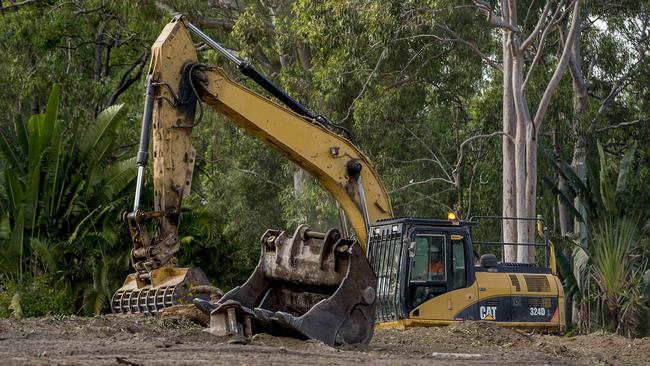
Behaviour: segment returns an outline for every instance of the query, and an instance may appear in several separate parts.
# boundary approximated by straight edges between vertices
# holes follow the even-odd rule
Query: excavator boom
[[[221,69],[199,66],[193,76],[201,82],[195,84],[202,101],[227,116],[239,126],[310,173],[328,190],[344,210],[365,251],[366,227],[364,220],[364,203],[360,196],[359,184],[362,184],[368,213],[368,219],[372,222],[392,216],[391,206],[386,191],[377,174],[366,156],[349,140],[316,122],[305,123],[305,118],[290,110],[230,80]]]

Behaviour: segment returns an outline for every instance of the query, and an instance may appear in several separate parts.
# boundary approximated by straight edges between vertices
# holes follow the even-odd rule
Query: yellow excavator
[[[403,218],[394,217],[389,196],[370,160],[353,142],[347,130],[312,112],[181,16],[176,16],[164,29],[152,47],[152,57],[147,78],[144,114],[138,156],[138,176],[133,210],[124,214],[134,245],[131,255],[134,271],[111,299],[114,313],[156,313],[172,305],[193,303],[210,316],[210,332],[246,341],[254,333],[264,331],[276,334],[318,339],[330,345],[368,344],[375,328],[404,328],[416,326],[437,326],[472,320],[492,321],[502,325],[558,331],[564,330],[564,294],[555,269],[553,246],[546,238],[540,243],[477,242],[472,240],[472,230],[478,220]],[[260,260],[252,275],[244,284],[222,295],[198,268],[179,268],[175,258],[180,246],[178,232],[182,200],[190,191],[195,155],[191,140],[197,106],[207,105],[308,172],[330,192],[342,210],[342,233],[337,228],[320,233],[303,224],[292,234],[278,230],[268,230],[262,235]],[[219,68],[199,63],[191,33],[235,63],[240,71],[267,91],[283,105],[256,93],[233,81]],[[507,245],[541,246],[546,259],[545,265],[499,262],[494,254],[477,255],[476,246]],[[153,162],[154,210],[145,212],[140,206],[140,198],[151,137],[153,137]],[[347,218],[356,236],[348,237],[344,226]],[[541,237],[545,232],[542,219],[530,219],[536,222]]]

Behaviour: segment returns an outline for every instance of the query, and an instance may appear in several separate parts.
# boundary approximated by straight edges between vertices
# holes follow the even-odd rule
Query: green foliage
[[[35,277],[21,283],[5,278],[0,280],[0,317],[37,317],[55,314],[70,315],[74,313],[74,295],[68,288],[52,283],[50,279],[45,277]]]
[[[32,116],[26,124],[17,123],[14,130],[3,131],[6,140],[15,143],[3,145],[4,149],[18,158],[5,166],[5,191],[11,193],[1,203],[6,212],[1,221],[2,231],[0,238],[0,268],[17,283],[38,284],[44,281],[52,281],[72,292],[83,291],[86,282],[92,279],[94,284],[84,295],[90,313],[97,313],[108,301],[110,290],[107,286],[106,274],[108,270],[104,256],[114,244],[121,231],[115,224],[127,196],[127,190],[135,176],[135,164],[133,160],[115,160],[111,155],[116,140],[114,135],[127,114],[121,105],[113,106],[102,112],[86,129],[70,134],[64,134],[65,122],[57,118],[62,89],[55,84],[49,97],[45,113]],[[32,300],[30,286],[17,291],[24,314],[32,314],[26,304]],[[120,252],[110,254],[118,259]],[[91,266],[83,267],[84,262]]]
[[[205,207],[199,207],[182,214],[182,226],[180,231],[181,245],[179,260],[184,266],[197,267],[203,269],[207,276],[213,280],[216,286],[225,291],[239,285],[246,280],[257,263],[259,252],[259,242],[253,242],[248,245],[242,245],[224,235],[224,228],[221,223],[226,222],[219,211]]]
[[[641,274],[639,266],[644,264],[639,262],[634,252],[637,248],[638,224],[631,219],[623,219],[616,222],[606,219],[595,228],[592,255],[593,267],[593,277],[600,291],[601,300],[610,320],[612,331],[620,331],[619,327],[623,326],[620,321],[626,318],[628,330],[638,325],[639,312],[643,303],[639,289]]]
[[[633,161],[638,146],[635,141],[617,163],[607,157],[601,144],[597,143],[598,163],[589,165],[598,168],[597,172],[591,172],[590,176],[599,178],[592,180],[588,180],[586,185],[581,182],[565,162],[561,161],[548,152],[546,153],[556,170],[565,177],[574,195],[586,204],[588,221],[583,218],[573,200],[563,199],[563,201],[577,217],[589,224],[589,247],[574,237],[566,238],[568,242],[574,245],[572,258],[574,263],[569,263],[564,255],[557,256],[566,296],[577,302],[595,301],[607,324],[600,324],[618,333],[635,334],[648,310],[648,295],[643,293],[644,273],[648,270],[647,251],[642,240],[645,233],[635,217],[646,217],[644,210],[632,210],[636,206],[627,201],[627,188],[632,178],[636,177]],[[558,194],[562,194],[547,178],[546,181]],[[594,279],[591,285],[589,279]]]

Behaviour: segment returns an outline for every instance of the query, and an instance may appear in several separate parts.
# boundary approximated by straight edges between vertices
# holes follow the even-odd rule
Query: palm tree
[[[642,313],[647,310],[647,298],[643,294],[644,272],[649,270],[641,240],[645,231],[638,222],[642,222],[645,211],[629,200],[627,191],[630,178],[633,174],[633,162],[637,147],[636,143],[632,144],[621,160],[613,164],[608,160],[600,143],[597,143],[599,161],[589,171],[587,182],[583,183],[575,174],[569,165],[551,154],[546,153],[553,166],[568,182],[573,196],[578,197],[585,210],[581,212],[573,201],[557,188],[548,178],[543,179],[560,198],[578,220],[587,223],[589,228],[588,241],[581,240],[575,236],[568,237],[566,241],[573,246],[571,263],[563,255],[557,256],[566,296],[581,304],[581,317],[584,323],[588,323],[590,317],[587,304],[594,299],[601,314],[599,322],[613,331],[631,333],[639,324]]]
[[[72,280],[81,280],[82,288],[92,281],[92,268],[103,268],[103,263],[111,263],[110,257],[123,257],[126,247],[117,245],[121,225],[116,224],[129,196],[127,189],[136,175],[135,159],[119,160],[112,157],[117,139],[117,129],[127,114],[122,105],[111,106],[99,114],[96,119],[83,128],[76,122],[69,124],[57,118],[61,93],[60,85],[53,86],[45,112],[33,116],[25,123],[17,123],[12,130],[0,130],[0,147],[8,162],[4,170],[5,197],[0,202],[3,214],[0,218],[0,270],[19,284],[29,276],[51,275],[53,279],[62,280],[71,286]],[[106,282],[94,281],[99,284]]]

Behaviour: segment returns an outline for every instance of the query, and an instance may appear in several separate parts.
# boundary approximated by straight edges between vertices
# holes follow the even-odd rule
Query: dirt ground
[[[346,365],[364,363],[374,365],[484,365],[488,364],[511,365],[635,365],[650,364],[650,338],[632,340],[613,335],[597,334],[585,336],[567,337],[533,334],[502,328],[490,323],[465,323],[444,328],[422,328],[403,331],[379,329],[368,347],[335,349],[316,341],[304,341],[258,334],[249,345],[232,345],[217,337],[202,331],[202,327],[185,319],[135,316],[105,316],[93,318],[73,317],[53,317],[16,320],[12,319],[0,319],[0,365],[179,365],[184,364],[205,365]]]

